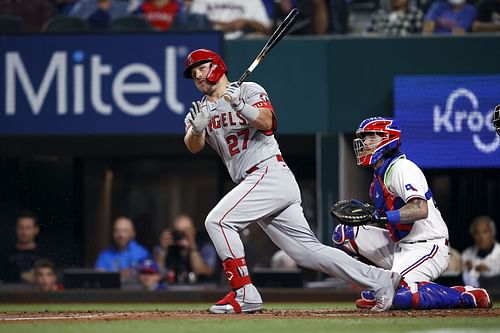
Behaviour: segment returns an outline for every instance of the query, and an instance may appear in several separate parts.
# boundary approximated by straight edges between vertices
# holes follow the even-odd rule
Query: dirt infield
[[[372,313],[368,311],[347,309],[343,310],[336,309],[332,310],[327,309],[309,310],[291,310],[293,309],[279,310],[275,309],[269,310],[264,310],[260,313],[240,315],[216,315],[210,314],[206,311],[124,311],[120,312],[94,311],[79,312],[75,311],[69,312],[53,312],[49,311],[39,312],[0,312],[0,323],[51,321],[90,321],[141,320],[174,320],[197,319],[247,319],[300,318],[328,319],[341,318],[366,318],[370,317],[381,318],[389,318],[400,317],[404,318],[425,317],[467,317],[471,316],[476,317],[496,317],[500,316],[500,308],[493,309],[461,309],[439,310],[421,310],[391,311],[383,313]]]

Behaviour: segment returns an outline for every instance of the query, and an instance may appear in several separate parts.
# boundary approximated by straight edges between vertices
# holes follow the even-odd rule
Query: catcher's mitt
[[[336,219],[338,223],[351,226],[357,226],[369,224],[373,222],[376,222],[377,218],[375,217],[376,213],[376,208],[368,203],[364,203],[358,200],[353,199],[349,200],[343,200],[338,202],[332,206],[330,210],[330,214]]]

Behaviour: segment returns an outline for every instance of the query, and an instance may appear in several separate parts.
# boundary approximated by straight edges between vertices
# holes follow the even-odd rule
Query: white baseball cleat
[[[231,291],[223,298],[210,307],[209,312],[216,314],[224,314],[247,313],[254,313],[262,310],[262,300],[257,290],[253,284],[248,284],[239,289],[235,291]]]
[[[379,290],[375,293],[376,303],[371,309],[371,311],[376,312],[380,312],[387,311],[391,308],[394,296],[397,289],[402,278],[400,274],[396,272],[391,272],[391,283],[387,288],[383,288]]]

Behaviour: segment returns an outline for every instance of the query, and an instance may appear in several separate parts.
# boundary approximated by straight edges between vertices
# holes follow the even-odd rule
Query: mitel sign
[[[0,134],[155,134],[182,133],[184,129],[183,120],[191,101],[199,99],[200,95],[191,81],[182,78],[183,60],[191,50],[201,47],[210,48],[220,53],[221,37],[219,33],[195,34],[154,34],[118,34],[58,36],[49,35],[9,36],[0,41],[0,75],[4,92],[0,96],[0,103],[4,106],[0,118]]]
[[[394,79],[394,110],[395,118],[400,121],[402,130],[402,148],[410,157],[423,167],[451,167],[455,168],[486,167],[500,167],[500,137],[497,136],[492,123],[492,113],[495,106],[500,103],[500,75],[489,75],[487,76],[399,76]]]

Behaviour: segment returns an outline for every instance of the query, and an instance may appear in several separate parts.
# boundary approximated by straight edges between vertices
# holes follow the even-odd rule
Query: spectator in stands
[[[369,33],[390,36],[403,36],[411,34],[420,33],[422,29],[423,12],[419,9],[410,5],[408,0],[390,0],[391,7],[390,10],[380,9],[372,15],[371,22],[367,30]]]
[[[113,236],[114,244],[109,248],[101,252],[98,257],[95,266],[96,270],[120,272],[123,282],[133,282],[139,261],[149,257],[149,253],[147,249],[135,241],[136,234],[133,222],[130,218],[122,216],[117,218],[114,223],[113,230]]]
[[[57,277],[55,268],[55,264],[49,259],[41,258],[35,263],[34,270],[34,285],[36,290],[46,292],[54,291],[58,291],[62,290],[62,285],[57,284]]]
[[[286,16],[297,4],[297,0],[262,0],[265,7],[267,15],[271,21],[273,29],[277,27],[283,20]]]
[[[470,32],[472,27],[473,22],[476,16],[477,10],[471,5],[466,3],[465,0],[449,0],[447,1],[438,1],[433,3],[424,18],[423,32],[427,34],[434,33],[449,33],[457,35],[465,34],[466,32]]]
[[[193,0],[191,8],[191,14],[205,15],[211,23],[214,29],[225,32],[225,39],[235,39],[240,37],[249,32],[257,34],[269,34],[271,26],[271,22],[269,18],[266,14],[266,10],[261,0]]]
[[[91,14],[87,20],[91,29],[94,30],[104,30],[108,28],[111,22],[111,14],[110,12],[112,4],[111,0],[98,0],[98,7],[96,11]]]
[[[328,9],[327,5],[326,0],[298,0],[298,7],[305,16],[310,18],[312,22],[311,27],[312,28],[309,33],[317,35],[325,35],[328,31],[329,20],[328,15]]]
[[[328,0],[263,0],[266,11],[272,23],[273,30],[278,26],[293,8],[297,8],[302,12],[297,22],[291,30],[291,34],[326,34],[328,30],[328,8],[327,4]],[[339,15],[346,14],[346,12],[341,12],[342,8],[339,8],[339,2],[345,2],[345,0],[331,0],[331,9],[335,8],[334,16],[332,14],[332,20],[338,19]],[[337,30],[337,22],[331,22]]]
[[[297,6],[297,0],[263,0],[263,3],[265,7],[266,11],[267,14],[270,19],[274,18],[276,14],[280,14],[281,18],[284,18],[293,8]]]
[[[79,0],[51,0],[52,4],[58,14],[68,14],[71,9]]]
[[[477,6],[477,14],[476,19],[473,24],[472,30],[475,32],[491,32],[500,31],[500,0],[482,0]]]
[[[212,25],[205,14],[193,13],[191,9],[192,8],[193,0],[176,0],[179,2],[180,6],[179,10],[174,21],[174,23],[170,30],[179,31],[212,31],[213,29]]]
[[[144,289],[149,291],[160,290],[164,290],[168,287],[166,283],[161,276],[159,268],[155,261],[151,259],[144,259],[139,265],[138,271],[139,275],[139,280]]]
[[[16,220],[16,225],[15,229],[16,235],[16,242],[14,246],[6,250],[0,257],[0,280],[9,283],[18,283],[20,282],[33,283],[33,268],[37,260],[44,255],[36,242],[36,238],[40,230],[38,223],[38,219],[36,215],[29,211],[24,211],[19,214]]]
[[[165,229],[160,235],[159,243],[154,250],[154,257],[162,272],[167,275],[167,283],[189,283],[210,281],[213,279],[215,270],[217,263],[217,255],[213,244],[209,241],[203,240],[198,237],[192,219],[186,215],[179,215],[174,221],[171,228]]]
[[[349,6],[350,0],[329,0],[329,17],[330,17],[329,21],[330,23],[329,32],[335,34],[344,34],[348,33],[349,29]]]
[[[480,287],[479,278],[497,276],[500,274],[500,244],[495,240],[496,228],[494,221],[489,216],[479,216],[474,219],[470,227],[470,232],[474,240],[474,246],[465,249],[462,254],[463,268],[463,280],[466,285],[471,285],[475,287]]]
[[[0,0],[0,14],[5,15],[17,16],[22,19],[25,31],[36,32],[42,31],[44,25],[55,13],[52,5],[49,0]]]
[[[82,19],[86,20],[94,13],[99,9],[100,0],[79,0],[71,9],[67,15],[78,17]],[[130,15],[134,11],[140,3],[138,0],[111,0],[111,5],[109,11],[112,20],[121,17]]]
[[[136,13],[144,17],[150,24],[154,29],[161,31],[166,31],[170,29],[174,22],[181,8],[180,3],[176,0],[146,0],[137,9]]]

